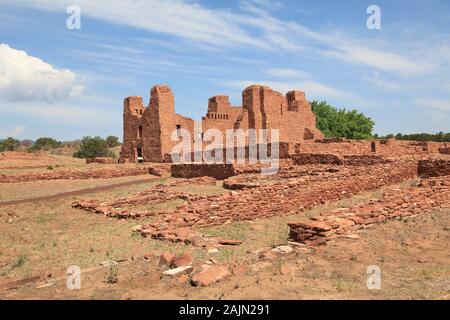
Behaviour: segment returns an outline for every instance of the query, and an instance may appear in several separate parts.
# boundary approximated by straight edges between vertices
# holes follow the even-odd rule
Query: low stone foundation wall
[[[186,164],[175,164],[171,166],[171,173],[172,177],[179,178],[193,178],[206,176],[215,178],[219,180],[222,180],[232,176],[236,175],[235,171],[232,164],[217,164],[191,163]]]
[[[445,148],[440,148],[438,149],[439,153],[444,154],[450,154],[450,147],[443,147]]]
[[[450,160],[420,160],[419,162],[418,171],[418,175],[425,178],[428,177],[434,177],[439,176],[450,175]]]
[[[91,179],[89,178],[100,179],[128,176],[133,176],[149,174],[159,176],[168,175],[168,169],[159,164],[156,164],[152,166],[141,166],[133,168],[109,168],[94,170],[87,170],[83,171],[79,170],[64,170],[40,173],[27,173],[12,175],[0,175],[0,183],[9,183],[24,182],[42,180],[78,179]]]
[[[306,153],[304,154],[296,154],[291,156],[292,160],[295,165],[325,164],[344,165],[360,166],[361,165],[370,165],[388,163],[393,162],[378,155],[350,155],[326,154],[328,153],[320,154],[312,154]]]
[[[337,155],[333,154],[311,154],[307,153],[309,154],[296,154],[291,156],[292,160],[295,165],[299,165],[320,164],[330,164],[341,165],[343,164],[343,160],[342,156]]]
[[[423,180],[418,187],[414,187],[401,189],[392,189],[386,190],[381,200],[375,200],[363,205],[352,208],[345,208],[322,214],[305,222],[294,222],[288,223],[290,230],[289,236],[291,240],[312,246],[323,245],[328,241],[340,236],[347,236],[359,229],[366,228],[370,225],[390,220],[402,218],[429,212],[443,208],[450,208],[450,176],[441,177]]]
[[[109,157],[94,157],[92,158],[86,158],[86,164],[96,163],[105,164],[113,164],[118,162],[117,160]]]

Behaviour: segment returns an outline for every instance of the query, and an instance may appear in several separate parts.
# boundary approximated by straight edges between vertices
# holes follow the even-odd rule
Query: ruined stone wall
[[[418,175],[422,177],[434,177],[439,176],[450,175],[450,160],[420,160],[419,162],[418,171]]]
[[[377,200],[373,200],[368,203],[351,208],[342,208],[329,212],[322,213],[318,216],[302,222],[292,222],[288,223],[290,230],[289,238],[294,241],[306,244],[312,246],[322,245],[337,237],[343,237],[376,223],[381,223],[388,220],[400,219],[421,214],[432,212],[441,208],[450,208],[450,181],[449,176],[422,180],[418,186],[400,189],[396,188],[388,189],[384,191],[383,199]]]
[[[288,142],[293,142],[307,140],[319,139],[323,138],[323,134],[316,128],[316,119],[306,98],[304,93],[300,91],[291,91],[285,96],[273,90],[266,86],[254,85],[245,89],[243,93],[243,106],[248,112],[248,128],[257,129],[279,129],[279,141]]]
[[[243,103],[242,107],[231,106],[228,96],[222,95],[215,96],[209,99],[207,115],[202,119],[202,130],[217,129],[222,132],[225,139],[227,129],[240,129],[244,130],[253,129],[279,129],[279,141],[286,142],[309,140],[323,137],[322,133],[315,127],[315,117],[302,91],[291,91],[285,96],[265,86],[254,85],[245,89],[242,95]],[[124,141],[119,162],[135,162],[139,154],[145,161],[160,162],[169,162],[171,158],[170,154],[177,141],[171,141],[171,134],[178,129],[185,129],[189,131],[193,141],[198,133],[194,133],[194,120],[175,114],[174,99],[171,89],[167,86],[160,85],[152,87],[149,107],[143,106],[141,97],[129,97],[124,100]],[[211,141],[203,141],[203,147],[209,145]],[[245,144],[249,143],[247,138]]]
[[[408,141],[392,139],[382,140],[352,140],[340,138],[331,138],[312,141],[305,141],[291,144],[291,153],[297,153],[320,154],[326,153],[342,155],[366,155],[370,154],[385,155],[409,155],[422,154],[439,153],[439,149],[446,145],[443,143],[415,141]]]
[[[106,157],[95,157],[91,158],[86,158],[86,164],[97,163],[104,164],[108,164],[117,163],[117,160],[112,158]]]
[[[235,172],[232,164],[207,164],[204,163],[200,164],[175,164],[171,166],[171,173],[172,177],[179,178],[189,178],[202,177],[206,176],[216,178],[214,179],[222,180],[235,175]]]
[[[138,137],[139,131],[139,127],[142,126],[142,116],[146,109],[143,105],[141,97],[132,96],[124,99],[123,110],[123,142],[121,151],[120,156],[121,162],[125,162],[127,158],[127,160],[131,162],[136,162],[136,149],[142,142],[141,137]]]
[[[299,165],[320,164],[328,164],[341,165],[343,164],[343,160],[342,156],[333,154],[315,154],[306,153],[302,154],[298,154],[292,155],[292,160],[295,165]]]
[[[208,104],[208,108],[206,116],[202,118],[202,129],[205,133],[207,130],[214,129],[220,130],[225,139],[227,129],[234,129],[235,124],[243,110],[241,107],[232,107],[229,101],[229,97],[224,95],[219,95],[213,97],[209,99]],[[210,143],[208,142],[203,144],[206,145]]]
[[[290,157],[295,165],[327,164],[341,165],[360,166],[366,166],[370,165],[388,163],[392,162],[392,161],[381,156],[377,155],[340,155],[327,153],[321,154],[308,154],[295,154]]]
[[[310,153],[314,154],[327,153],[342,155],[350,155],[367,154],[371,154],[371,142],[364,140],[331,139],[324,139],[313,142],[302,142],[295,144],[293,149],[295,153]]]

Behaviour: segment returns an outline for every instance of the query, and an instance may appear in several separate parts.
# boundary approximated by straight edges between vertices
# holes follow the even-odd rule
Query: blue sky
[[[308,100],[325,100],[338,107],[355,108],[372,117],[376,123],[374,131],[381,134],[450,131],[450,2],[445,0],[333,1],[256,0],[224,1],[179,0],[175,1],[59,0],[0,0],[0,137],[35,138],[49,136],[64,140],[76,139],[86,135],[116,135],[122,138],[122,103],[125,96],[141,95],[148,104],[150,88],[155,84],[169,84],[174,92],[176,112],[198,119],[206,112],[208,98],[216,94],[228,94],[234,105],[241,105],[241,91],[250,83],[263,83],[284,93],[292,89],[305,90]],[[66,7],[73,4],[81,7],[81,30],[69,30],[66,26]],[[381,30],[368,30],[366,8],[372,4],[379,5],[381,12]]]

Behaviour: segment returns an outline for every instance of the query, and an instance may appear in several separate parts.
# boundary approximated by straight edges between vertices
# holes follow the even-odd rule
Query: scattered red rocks
[[[160,255],[159,265],[162,266],[170,266],[174,257],[171,253],[165,252]]]
[[[193,264],[194,258],[189,252],[186,252],[181,255],[182,256],[177,256],[172,259],[170,265],[171,268],[176,268],[184,266],[189,266]]]
[[[238,240],[223,239],[219,239],[218,242],[219,244],[224,245],[229,245],[233,246],[238,245],[242,243],[242,241]]]
[[[179,199],[187,201],[196,199],[199,196],[193,196],[188,193],[170,190],[171,187],[180,186],[185,186],[193,184],[200,185],[215,185],[216,179],[205,177],[187,180],[188,179],[181,179],[168,184],[159,184],[152,188],[139,193],[130,197],[120,198],[113,201],[105,202],[100,202],[96,200],[77,201],[72,203],[72,207],[81,209],[110,217],[120,218],[118,219],[136,218],[173,213],[173,210],[161,210],[141,211],[131,208],[141,205],[153,204],[152,205],[166,202],[172,200]],[[136,226],[134,231],[140,231],[144,228],[141,226]]]
[[[198,246],[209,246],[219,245],[219,240],[203,235],[194,229],[201,227],[220,225],[232,221],[252,220],[256,218],[277,216],[295,213],[301,210],[306,210],[330,201],[336,201],[360,192],[366,190],[374,189],[415,177],[417,173],[417,160],[399,160],[391,163],[376,164],[371,166],[341,166],[337,167],[328,165],[296,166],[285,162],[276,175],[266,176],[258,174],[244,174],[229,178],[235,180],[244,185],[243,189],[238,192],[204,196],[196,195],[170,190],[170,186],[187,184],[210,183],[212,178],[202,178],[178,180],[168,185],[160,185],[131,197],[118,199],[112,202],[104,203],[89,201],[72,203],[74,207],[119,218],[135,218],[151,215],[158,216],[155,222],[143,225],[137,231],[144,237],[175,242],[181,242]],[[165,202],[172,199],[181,199],[186,201],[174,210],[139,212],[125,207]],[[254,184],[258,183],[259,187],[246,188],[246,183]]]
[[[196,274],[192,277],[191,282],[194,286],[208,286],[212,284],[222,280],[230,276],[231,276],[231,272],[227,268],[223,266],[205,266],[204,270]]]
[[[290,238],[294,241],[300,242],[311,246],[315,246],[324,244],[328,241],[337,237],[348,236],[356,230],[389,220],[403,218],[433,211],[442,208],[450,208],[450,175],[422,180],[418,187],[414,187],[399,189],[390,189],[386,190],[381,200],[373,200],[366,204],[352,208],[339,209],[329,213],[325,213],[306,222],[294,222],[288,223],[290,230]]]

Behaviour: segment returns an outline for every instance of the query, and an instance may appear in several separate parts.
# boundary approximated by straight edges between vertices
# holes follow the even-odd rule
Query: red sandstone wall
[[[425,178],[432,177],[450,175],[450,160],[421,160],[419,161],[418,170],[418,175]]]
[[[113,159],[114,158],[102,157],[96,157],[92,158],[87,158],[86,160],[86,164],[97,163],[104,164],[108,164],[117,163],[117,160]]]
[[[421,154],[438,153],[440,148],[445,145],[444,143],[413,141],[406,141],[393,139],[383,140],[353,140],[337,138],[325,139],[314,141],[306,141],[292,144],[290,153],[327,153],[343,155],[366,155],[370,154],[387,155],[408,155]]]
[[[141,97],[132,96],[124,99],[123,124],[123,142],[121,151],[120,156],[120,161],[122,162],[127,159],[132,162],[136,162],[136,147],[142,142],[138,138],[138,127],[142,125],[142,116],[146,109],[143,105]]]
[[[300,91],[291,91],[287,93],[286,97],[266,86],[254,85],[245,89],[243,93],[243,107],[248,110],[248,128],[261,129],[278,129],[280,134],[279,141],[290,142],[302,141],[306,139],[319,139],[323,138],[323,134],[316,128],[316,119],[310,105],[307,101],[304,93]]]
[[[280,129],[279,139],[284,142],[295,141],[302,141],[306,139],[323,138],[322,134],[315,126],[315,117],[302,91],[291,91],[285,96],[265,86],[255,85],[247,88],[243,92],[243,107],[234,107],[230,105],[228,97],[223,95],[215,96],[209,99],[207,115],[202,120],[202,127],[203,131],[214,128],[220,130],[225,138],[227,129]],[[124,106],[124,142],[121,153],[120,162],[130,161],[134,163],[140,149],[145,161],[163,162],[170,161],[170,153],[176,142],[171,141],[171,134],[178,126],[189,131],[194,140],[194,123],[192,119],[175,114],[174,99],[171,89],[167,86],[158,86],[152,87],[151,92],[150,106],[146,108],[142,106],[142,97],[130,97],[125,99]],[[142,136],[139,138],[139,127],[142,127]],[[206,141],[205,146],[210,143]]]
[[[235,175],[235,172],[232,164],[175,164],[171,166],[171,173],[172,177],[179,178],[190,178],[201,177],[206,176],[213,177],[219,180],[222,180]]]

